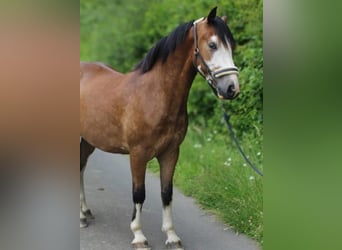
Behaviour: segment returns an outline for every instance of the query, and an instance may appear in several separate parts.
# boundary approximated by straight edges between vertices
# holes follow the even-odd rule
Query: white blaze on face
[[[222,42],[218,42],[219,40],[217,36],[218,35],[215,35],[211,37],[209,42],[213,42],[217,44],[217,49],[213,52],[212,57],[207,63],[210,70],[214,72],[217,71],[224,69],[231,68],[236,68],[236,67],[233,60],[233,54],[232,49],[227,39],[226,41],[227,47],[224,46]],[[236,74],[230,74],[229,77],[230,81],[234,84],[234,89],[236,93],[238,93],[240,88],[239,86],[238,79],[238,75]],[[218,93],[217,93],[219,97],[223,96]]]
[[[217,44],[217,50],[215,50],[212,56],[212,57],[207,63],[209,67],[212,71],[216,71],[224,68],[228,68],[235,67],[233,60],[232,54],[232,50],[227,40],[227,48],[225,47],[224,46],[222,42],[220,43],[219,44],[217,35],[215,35],[211,37],[209,42],[213,42]]]

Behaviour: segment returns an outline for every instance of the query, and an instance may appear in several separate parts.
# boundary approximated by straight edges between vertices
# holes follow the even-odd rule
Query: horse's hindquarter
[[[80,121],[81,129],[80,133],[82,137],[94,146],[105,151],[115,151],[121,153],[127,153],[127,144],[124,139],[122,124],[120,120],[125,107],[128,101],[121,95],[124,75],[109,68],[104,65],[95,63],[83,63],[81,67],[80,104]]]

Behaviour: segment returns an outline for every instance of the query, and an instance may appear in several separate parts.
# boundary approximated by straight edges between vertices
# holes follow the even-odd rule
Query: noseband
[[[238,69],[237,67],[233,67],[225,68],[214,71],[211,70],[203,58],[198,47],[197,30],[197,24],[198,20],[193,23],[194,27],[194,54],[195,56],[194,61],[194,65],[197,70],[203,78],[205,78],[211,87],[217,90],[217,78],[227,75],[231,75],[234,74],[238,75],[239,73]],[[204,73],[197,64],[198,58],[205,67],[208,73],[206,76]]]

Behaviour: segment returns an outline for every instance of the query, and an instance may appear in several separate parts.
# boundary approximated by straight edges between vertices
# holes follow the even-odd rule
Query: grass
[[[181,154],[178,162],[174,179],[175,185],[179,188],[187,195],[195,198],[200,206],[215,214],[220,218],[231,228],[238,233],[243,233],[256,240],[263,246],[263,180],[247,166],[228,134],[222,135],[216,131],[212,132],[198,128],[189,127],[187,136],[181,147]],[[262,146],[260,141],[246,137],[242,140],[242,146],[251,161],[255,164],[262,170]],[[149,165],[150,170],[154,172],[159,172],[159,167],[157,161],[153,160]]]

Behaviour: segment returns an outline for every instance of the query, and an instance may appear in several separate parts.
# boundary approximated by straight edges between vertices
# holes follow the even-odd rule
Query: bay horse
[[[87,220],[93,216],[86,205],[83,182],[83,175],[88,157],[96,148],[111,153],[129,154],[132,180],[132,192],[134,207],[130,228],[134,236],[132,243],[133,249],[150,249],[147,240],[142,231],[141,220],[142,207],[145,199],[145,175],[147,162],[156,157],[160,166],[162,212],[162,230],[167,236],[165,244],[170,249],[183,249],[181,242],[174,229],[171,210],[172,206],[173,177],[179,154],[179,149],[186,133],[188,124],[187,101],[190,89],[197,72],[205,78],[218,97],[222,99],[233,99],[239,94],[238,70],[233,61],[232,55],[235,43],[231,32],[226,23],[227,17],[216,17],[216,7],[210,11],[208,16],[180,25],[167,36],[158,41],[141,62],[137,64],[133,70],[126,74],[120,73],[101,63],[80,62],[80,136],[80,227],[87,227]]]

